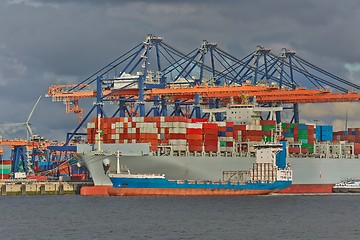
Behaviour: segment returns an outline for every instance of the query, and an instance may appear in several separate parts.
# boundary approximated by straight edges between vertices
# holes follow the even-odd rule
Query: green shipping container
[[[274,138],[271,136],[263,136],[262,139],[264,142],[274,142]]]
[[[301,139],[308,139],[308,131],[306,130],[298,130],[298,138]]]
[[[226,142],[220,142],[220,147],[226,147]]]
[[[262,130],[275,130],[276,128],[276,126],[262,126]]]

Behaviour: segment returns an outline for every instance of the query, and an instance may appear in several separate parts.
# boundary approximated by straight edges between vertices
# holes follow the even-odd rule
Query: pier
[[[42,182],[36,181],[17,181],[10,180],[6,181],[0,181],[0,195],[3,196],[20,195],[24,196],[29,195],[53,195],[76,194],[80,194],[80,189],[84,186],[91,186],[94,184],[91,182],[75,182],[53,181],[46,181]]]

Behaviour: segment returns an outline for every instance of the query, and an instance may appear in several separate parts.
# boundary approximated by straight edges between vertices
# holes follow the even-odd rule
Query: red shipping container
[[[186,130],[187,134],[197,134],[201,135],[202,133],[203,129],[199,128],[198,129],[192,128],[187,128]]]
[[[360,155],[360,143],[355,143],[354,146],[354,154],[358,155],[359,153]]]
[[[217,144],[216,146],[214,145],[205,145],[204,150],[207,152],[217,152],[218,150]]]
[[[203,129],[216,129],[217,131],[218,125],[215,123],[203,123],[202,126]]]
[[[218,146],[218,142],[217,141],[213,141],[207,140],[208,141],[204,141],[204,146]]]
[[[226,142],[226,147],[233,147],[233,142]]]
[[[226,127],[232,127],[234,125],[233,122],[226,122]]]
[[[218,136],[216,135],[204,135],[204,140],[217,141],[218,140]]]
[[[219,126],[218,129],[219,132],[226,132],[226,127]]]
[[[186,136],[188,135],[184,134],[168,134],[170,135],[169,138],[172,139],[186,139]]]
[[[290,146],[288,150],[289,152],[290,153],[300,153],[300,148],[290,148]]]
[[[233,137],[234,133],[233,135],[233,132],[226,132],[226,137]]]
[[[203,137],[202,135],[194,134],[187,134],[186,137],[186,139],[191,140],[193,140],[202,141]]]
[[[192,118],[194,119],[190,119],[190,123],[197,123],[204,122],[208,122],[208,120],[207,119],[197,118]]]
[[[233,127],[234,131],[245,130],[246,130],[246,125],[234,125]]]
[[[204,128],[206,129],[201,129],[203,130],[203,134],[206,135],[217,135],[218,133],[218,129],[210,129]]]
[[[188,145],[191,146],[202,146],[202,141],[194,140],[187,140]]]
[[[274,120],[260,120],[260,125],[265,126],[275,126],[276,125],[276,121]]]
[[[194,151],[198,152],[201,152],[202,150],[202,146],[193,145],[189,145],[189,151],[192,152],[196,152]]]
[[[348,143],[349,142],[355,142],[356,140],[356,136],[354,135],[351,135],[347,136]]]
[[[305,154],[308,153],[308,149],[306,148],[302,148],[301,151],[301,153]]]
[[[262,136],[250,135],[246,136],[243,136],[243,141],[253,141],[258,142],[262,141]]]

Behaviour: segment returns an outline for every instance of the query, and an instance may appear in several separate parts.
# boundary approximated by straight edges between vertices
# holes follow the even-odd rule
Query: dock
[[[85,186],[93,186],[93,182],[88,182],[84,181],[80,182],[50,181],[19,181],[10,180],[6,181],[0,181],[0,196],[7,196],[20,195],[24,196],[29,195],[54,195],[75,194],[80,194],[80,189]]]

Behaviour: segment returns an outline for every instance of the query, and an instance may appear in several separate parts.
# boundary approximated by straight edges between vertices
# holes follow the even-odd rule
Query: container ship
[[[292,172],[290,167],[286,163],[286,155],[282,153],[285,151],[286,144],[260,144],[256,146],[256,159],[252,169],[243,171],[241,170],[221,171],[223,176],[221,181],[205,180],[182,180],[172,180],[166,177],[165,174],[132,174],[128,168],[122,169],[120,162],[120,153],[117,154],[117,172],[113,174],[108,174],[110,179],[113,183],[113,187],[108,189],[109,195],[114,196],[209,196],[223,196],[246,195],[262,195],[277,192],[290,186],[292,181]]]
[[[280,192],[285,193],[331,193],[334,185],[344,179],[359,176],[360,163],[359,158],[360,151],[359,144],[344,140],[359,137],[359,129],[353,129],[348,133],[334,133],[332,126],[318,126],[303,124],[277,123],[273,120],[260,120],[261,109],[248,105],[238,105],[228,109],[228,120],[223,122],[212,122],[202,119],[188,119],[184,117],[149,117],[117,118],[95,118],[87,126],[89,144],[77,144],[77,160],[90,171],[95,186],[113,186],[108,174],[116,173],[117,160],[117,152],[121,155],[120,165],[122,170],[127,170],[134,174],[165,174],[167,179],[188,180],[233,181],[231,176],[224,177],[223,172],[228,172],[253,168],[256,161],[256,146],[260,143],[272,143],[284,137],[287,141],[287,160],[293,170],[292,185]]]

